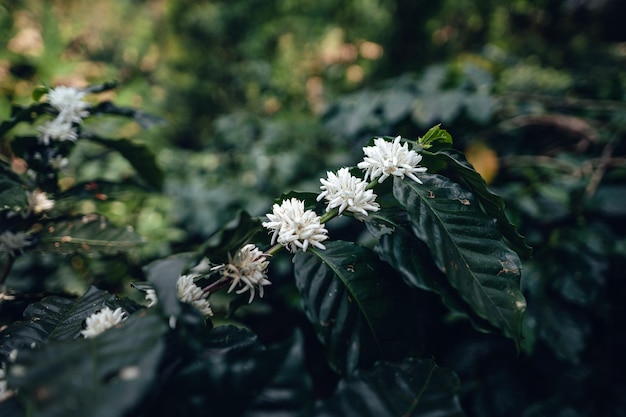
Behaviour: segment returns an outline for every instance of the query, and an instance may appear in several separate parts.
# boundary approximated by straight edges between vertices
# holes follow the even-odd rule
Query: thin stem
[[[339,209],[337,208],[335,208],[327,212],[322,216],[321,215],[320,223],[325,223],[327,222],[338,215],[339,211]]]
[[[229,280],[225,278],[221,278],[220,280],[214,282],[203,289],[203,293],[207,294],[208,295],[217,291],[229,285]]]
[[[283,247],[284,246],[278,243],[274,245],[269,249],[269,250],[265,252],[267,256],[272,256],[282,249]]]

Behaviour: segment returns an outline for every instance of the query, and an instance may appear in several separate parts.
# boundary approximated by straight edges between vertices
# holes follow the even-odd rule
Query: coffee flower
[[[286,247],[290,252],[294,253],[299,249],[306,251],[310,245],[314,246],[320,249],[326,249],[322,242],[328,238],[327,234],[327,230],[320,222],[321,218],[312,210],[304,210],[304,202],[293,197],[292,199],[283,201],[281,205],[273,204],[273,213],[266,215],[269,221],[261,223],[263,226],[273,232],[272,239],[272,245],[276,242]]]
[[[176,284],[177,296],[180,301],[192,305],[205,316],[213,316],[213,312],[207,299],[201,288],[194,283],[194,279],[195,275],[181,275],[178,279]]]
[[[30,237],[27,233],[23,232],[18,232],[14,233],[10,231],[4,231],[0,236],[0,252],[9,252],[13,257],[16,251],[23,252],[23,249],[29,245],[30,245]]]
[[[125,311],[120,307],[112,311],[109,307],[105,307],[105,308],[93,314],[86,319],[86,328],[80,332],[86,338],[93,338],[110,328],[119,324],[128,317]]]
[[[158,302],[158,298],[155,290],[151,288],[149,290],[148,288],[145,294],[145,299],[147,303],[147,307],[149,308],[157,304]]]
[[[58,118],[53,119],[53,120],[45,122],[42,126],[38,127],[39,132],[38,141],[45,146],[49,145],[51,140],[63,142],[67,140],[75,142],[78,137],[77,131],[73,126],[71,122]]]
[[[28,207],[26,211],[28,216],[31,212],[38,215],[45,211],[51,210],[55,204],[54,200],[48,199],[45,193],[39,190],[36,190],[32,192],[27,192]]]
[[[247,244],[240,249],[234,256],[228,255],[229,263],[224,265],[220,265],[211,269],[221,272],[222,279],[229,280],[233,280],[227,292],[229,293],[237,287],[241,287],[235,293],[240,294],[246,291],[250,290],[249,304],[253,301],[255,294],[255,289],[258,289],[259,297],[263,297],[264,293],[264,286],[271,285],[271,283],[267,278],[267,267],[269,263],[265,254],[252,244]]]
[[[74,122],[79,123],[86,117],[90,114],[86,109],[90,106],[89,103],[82,101],[86,93],[75,88],[71,87],[59,86],[49,91],[47,95],[49,104],[59,111],[58,119],[65,122],[71,123]]]
[[[370,190],[366,189],[368,184],[364,181],[351,175],[348,168],[341,168],[336,174],[332,172],[327,172],[327,179],[320,179],[322,186],[319,188],[324,191],[317,196],[317,202],[325,198],[328,203],[326,211],[329,211],[338,206],[340,215],[344,210],[354,213],[358,216],[367,216],[369,211],[374,212],[380,209],[379,205],[375,200],[377,196]]]
[[[408,143],[400,144],[401,137],[397,136],[392,143],[382,138],[376,138],[374,142],[374,146],[364,147],[363,150],[365,154],[364,160],[356,166],[365,171],[365,180],[377,180],[380,184],[388,177],[392,175],[403,179],[405,175],[418,183],[423,184],[415,174],[426,172],[427,168],[418,166],[423,157],[416,152],[408,149]]]

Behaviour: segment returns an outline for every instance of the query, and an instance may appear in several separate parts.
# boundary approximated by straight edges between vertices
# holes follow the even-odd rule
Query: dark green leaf
[[[493,331],[494,327],[484,320],[476,315],[472,309],[461,297],[448,281],[443,273],[437,268],[427,245],[418,239],[410,232],[411,226],[406,213],[399,209],[383,209],[368,216],[367,223],[368,228],[378,237],[378,243],[375,249],[381,258],[395,268],[410,287],[431,291],[439,295],[446,306],[454,313],[469,318],[476,328],[483,331]]]
[[[28,204],[24,187],[18,182],[0,172],[0,212],[5,210],[18,211]]]
[[[513,339],[518,347],[521,337],[521,327],[526,304],[520,289],[521,264],[519,258],[503,241],[494,219],[489,218],[482,212],[474,195],[444,177],[437,175],[422,175],[423,184],[394,178],[394,196],[407,210],[414,234],[428,246],[438,267],[446,274],[450,283],[458,292],[463,300],[469,304],[476,314],[498,328],[507,336]]]
[[[398,364],[384,362],[378,363],[370,371],[361,371],[341,382],[336,394],[328,400],[321,403],[313,410],[312,416],[339,417],[347,416],[374,417],[460,417],[464,415],[456,395],[459,387],[459,380],[453,372],[439,367],[431,360],[407,359]]]
[[[19,352],[17,362],[8,368],[8,384],[17,389],[19,398],[33,414],[39,417],[81,417],[85,416],[102,417],[126,415],[138,406],[149,389],[153,386],[164,349],[164,336],[168,328],[157,315],[149,310],[144,310],[131,316],[119,326],[108,330],[93,339],[81,339],[51,343],[41,349]]]
[[[526,243],[524,237],[517,233],[515,226],[510,223],[506,216],[505,210],[505,204],[502,198],[489,190],[484,180],[465,159],[465,157],[460,152],[453,150],[446,150],[434,153],[422,152],[423,160],[423,165],[428,167],[430,173],[436,173],[446,168],[449,172],[449,177],[455,181],[469,189],[476,197],[481,207],[487,215],[497,220],[497,226],[503,236],[515,251],[523,258],[529,258],[532,250]]]
[[[109,101],[105,101],[90,109],[90,114],[103,114],[116,115],[131,118],[143,128],[149,128],[156,125],[161,125],[166,123],[165,119],[131,108],[118,106]],[[94,92],[105,91],[103,90],[91,90]]]
[[[306,313],[316,329],[318,336],[325,346],[328,359],[333,367],[340,373],[350,373],[358,368],[368,366],[381,359],[393,360],[417,349],[418,342],[415,310],[410,301],[410,292],[395,275],[390,267],[379,260],[374,252],[350,242],[334,241],[327,243],[325,251],[311,248],[305,252],[298,252],[294,259],[296,284],[301,294]]]
[[[0,333],[0,355],[5,357],[14,349],[32,348],[44,345],[50,340],[66,340],[78,338],[83,327],[83,323],[86,318],[106,306],[114,309],[121,306],[129,315],[139,309],[138,305],[130,300],[119,298],[105,291],[100,290],[95,287],[91,287],[81,298],[69,298],[58,296],[47,296],[40,301],[29,305],[24,312],[24,321],[15,322],[7,329]]]
[[[262,230],[260,219],[252,218],[246,211],[240,211],[235,218],[213,234],[203,246],[201,250],[213,263],[223,263],[228,261],[228,254],[234,255],[234,253],[253,238],[257,234]]]
[[[67,254],[78,252],[90,254],[97,252],[104,253],[116,253],[134,248],[143,243],[143,239],[135,233],[131,226],[119,227],[112,224],[103,216],[92,214],[64,220],[51,221],[44,224],[39,247],[40,251]]]
[[[154,153],[143,143],[133,140],[121,138],[117,139],[104,138],[96,135],[84,135],[85,138],[101,144],[117,151],[134,167],[138,175],[149,185],[157,189],[161,189],[163,184],[164,175],[157,163]]]

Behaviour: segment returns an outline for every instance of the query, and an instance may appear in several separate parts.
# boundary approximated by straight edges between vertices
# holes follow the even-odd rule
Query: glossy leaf
[[[131,226],[121,227],[111,224],[105,217],[94,214],[63,220],[50,221],[44,224],[40,239],[39,250],[47,252],[54,252],[65,254],[80,252],[84,254],[91,254],[96,252],[107,253],[116,253],[134,248],[143,243],[143,239],[135,232]]]
[[[27,205],[26,191],[20,183],[4,175],[4,173],[0,173],[0,212],[7,210],[18,211]]]
[[[139,177],[143,179],[147,184],[157,189],[161,189],[164,181],[164,174],[157,163],[155,154],[143,143],[123,138],[117,139],[106,138],[95,135],[82,135],[87,139],[94,141],[119,152],[135,169]]]
[[[381,359],[396,359],[416,349],[418,344],[417,331],[415,322],[417,313],[410,302],[410,292],[387,265],[379,260],[374,252],[351,242],[333,241],[327,243],[325,250],[311,248],[305,252],[298,252],[294,258],[296,284],[301,294],[306,314],[316,329],[319,338],[325,346],[328,359],[336,371],[343,374],[352,372],[358,368],[368,366]]]
[[[519,234],[514,225],[510,223],[506,216],[504,200],[490,190],[484,180],[465,159],[463,155],[457,151],[453,150],[439,151],[441,152],[431,153],[426,151],[422,152],[423,160],[423,165],[429,167],[429,172],[435,173],[445,169],[451,173],[448,176],[471,191],[474,195],[487,215],[497,220],[497,226],[500,232],[519,256],[526,258],[530,257],[532,250],[526,243],[524,237]]]
[[[383,209],[368,216],[367,223],[368,229],[378,237],[378,243],[375,248],[380,257],[396,269],[408,286],[436,293],[440,296],[444,304],[454,313],[469,318],[476,329],[484,331],[491,331],[496,330],[487,321],[477,316],[469,305],[460,296],[456,290],[448,281],[443,273],[437,268],[427,245],[415,237],[410,231],[411,224],[405,211],[395,208]]]
[[[0,334],[0,356],[6,357],[14,348],[20,350],[24,348],[31,349],[35,347],[42,346],[53,340],[69,340],[79,338],[85,318],[107,306],[113,309],[121,306],[129,315],[139,309],[139,305],[128,299],[121,299],[105,291],[100,290],[91,286],[88,291],[80,298],[70,298],[58,296],[47,296],[40,301],[29,305],[24,312],[24,321],[19,321],[14,323]]]
[[[445,273],[450,283],[458,292],[463,300],[468,303],[475,313],[499,329],[507,336],[513,339],[518,347],[521,339],[521,326],[526,304],[520,289],[521,264],[517,254],[508,248],[496,226],[495,220],[488,217],[482,212],[474,195],[448,179],[438,175],[422,175],[423,185],[413,181],[394,179],[394,196],[407,210],[414,234],[427,244],[439,269]]]
[[[464,416],[456,394],[459,388],[459,380],[453,372],[439,367],[431,360],[407,359],[400,363],[391,363],[385,362],[377,363],[370,371],[361,371],[341,382],[337,392],[329,399],[320,403],[311,414],[312,417],[323,416],[327,417],[334,416],[340,417],[353,415],[364,417],[395,417],[399,416],[410,417],[459,417]]]
[[[18,390],[18,395],[27,410],[38,417],[119,416],[126,415],[138,406],[149,389],[153,386],[164,349],[164,336],[168,329],[159,316],[148,310],[144,310],[131,316],[119,326],[110,329],[92,339],[81,339],[51,343],[41,349],[19,351],[17,362],[8,368],[8,383]]]

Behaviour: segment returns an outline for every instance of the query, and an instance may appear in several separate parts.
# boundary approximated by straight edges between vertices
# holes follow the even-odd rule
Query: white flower
[[[39,190],[36,190],[32,192],[27,192],[28,208],[26,211],[28,216],[31,212],[37,215],[45,211],[51,210],[55,204],[54,200],[51,200],[47,198],[45,193]]]
[[[283,201],[281,205],[273,204],[273,213],[266,215],[269,221],[261,224],[274,233],[271,240],[273,245],[276,241],[286,247],[289,251],[293,253],[300,249],[306,251],[310,244],[320,249],[325,249],[325,247],[321,242],[327,239],[327,230],[320,222],[321,218],[312,210],[304,210],[304,201],[294,198]]]
[[[376,196],[371,189],[367,191],[368,184],[364,181],[351,175],[348,168],[341,168],[337,173],[327,172],[327,179],[319,179],[323,185],[319,188],[324,191],[317,196],[317,202],[324,198],[328,201],[327,211],[339,206],[339,215],[346,209],[358,215],[368,216],[368,211],[374,212],[379,210],[379,205],[375,202]]]
[[[15,251],[23,252],[23,248],[24,248],[30,244],[30,237],[27,233],[23,232],[18,232],[14,233],[10,231],[4,231],[0,236],[0,251],[3,251],[11,253],[11,255],[15,255]]]
[[[258,288],[260,298],[264,296],[264,286],[271,285],[271,283],[267,278],[267,267],[269,263],[266,259],[266,255],[253,244],[247,244],[240,249],[233,258],[229,253],[229,263],[212,268],[219,271],[224,279],[232,280],[228,293],[238,286],[243,286],[235,293],[240,294],[248,290],[250,291],[249,304],[253,301],[255,294],[255,288]]]
[[[47,95],[49,104],[59,111],[58,119],[70,123],[75,122],[80,123],[84,117],[88,117],[89,113],[86,109],[90,106],[89,103],[82,101],[86,93],[75,88],[71,87],[59,86],[49,91]]]
[[[151,307],[157,304],[158,300],[158,298],[155,290],[151,288],[146,290],[145,299],[148,302],[147,307]]]
[[[60,155],[57,155],[53,157],[49,157],[47,162],[50,167],[56,170],[58,170],[62,169],[68,165],[68,158],[66,158]]]
[[[86,338],[92,338],[102,333],[108,329],[119,324],[128,317],[125,311],[120,307],[119,307],[113,311],[108,306],[86,318],[86,328],[80,332]]]
[[[408,149],[408,143],[400,144],[400,136],[397,136],[392,143],[381,138],[376,138],[373,146],[363,148],[365,155],[364,160],[357,165],[360,169],[365,170],[365,180],[381,178],[377,182],[382,183],[385,179],[391,175],[403,178],[405,175],[418,183],[422,183],[415,174],[426,172],[427,168],[418,166],[423,157],[416,152]]]
[[[65,140],[76,141],[78,135],[75,128],[73,127],[71,122],[58,118],[45,122],[43,126],[37,127],[40,133],[38,138],[39,142],[46,146],[50,144],[50,140],[65,141]]]
[[[205,316],[214,316],[208,300],[206,298],[201,288],[194,283],[194,275],[182,275],[178,278],[176,286],[178,299],[182,302],[190,304],[200,311]]]

